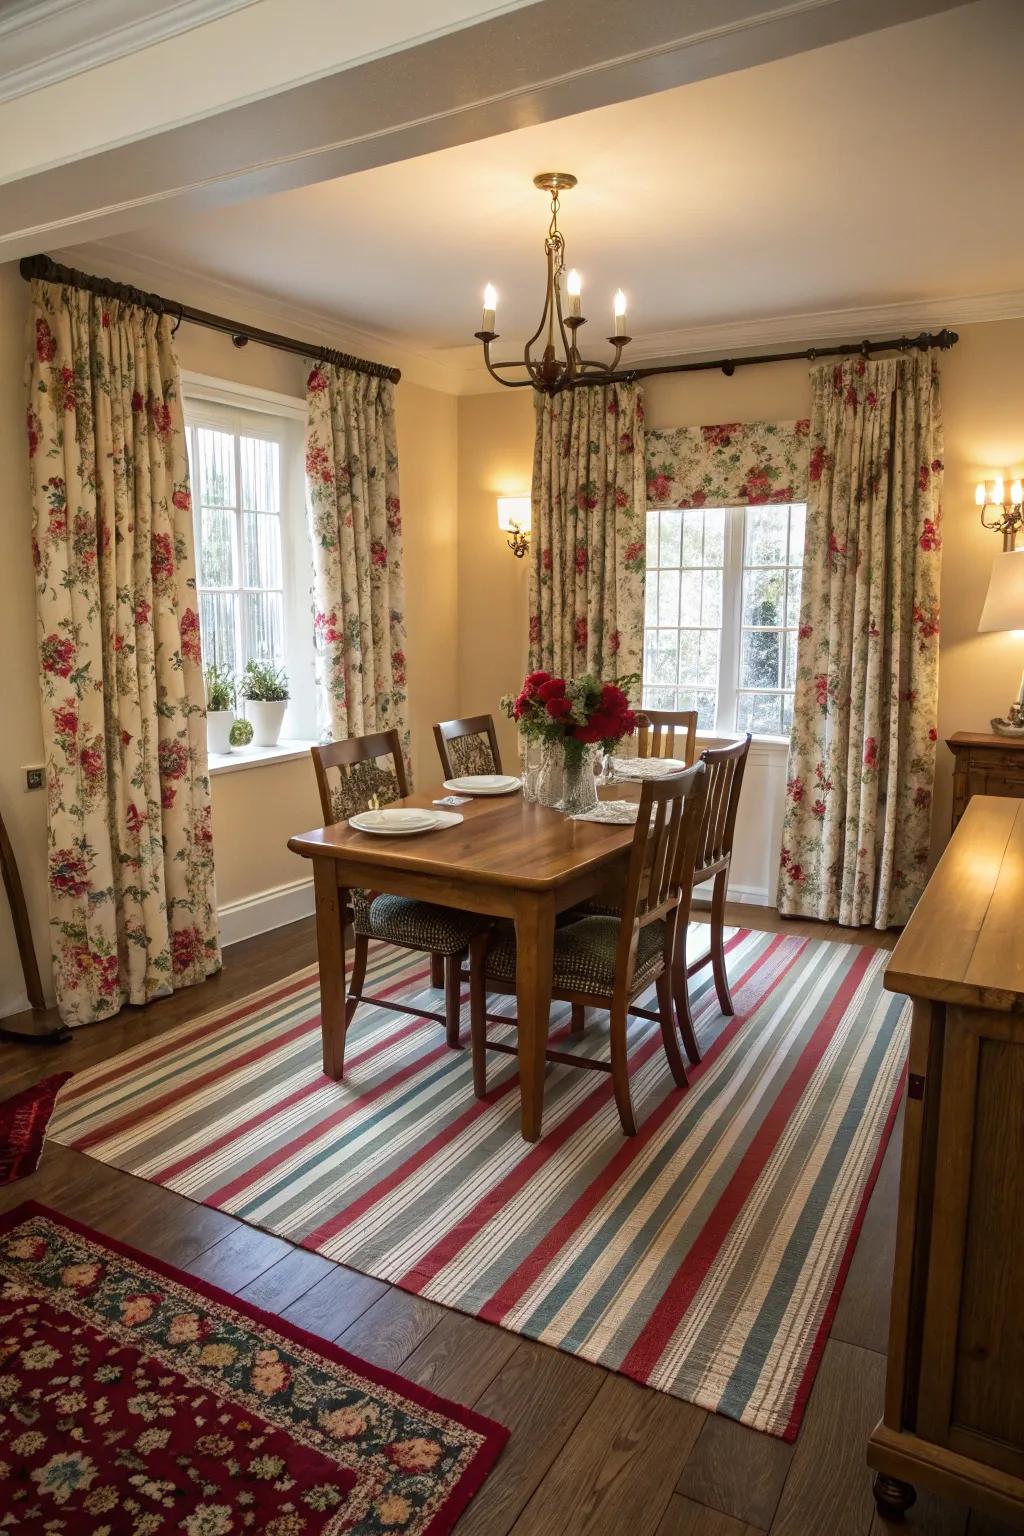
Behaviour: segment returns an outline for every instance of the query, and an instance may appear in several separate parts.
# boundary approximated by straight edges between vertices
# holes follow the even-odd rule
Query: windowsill
[[[762,748],[768,755],[784,756],[788,753],[790,738],[786,736],[760,735],[753,734],[751,742],[751,752]],[[726,733],[709,732],[705,733],[697,731],[697,742],[702,747],[730,745],[744,734],[740,732]]]
[[[280,741],[274,747],[263,747],[251,746],[235,748],[228,753],[210,753],[208,757],[208,770],[211,777],[258,767],[268,764],[281,763],[307,758],[314,741],[290,739]]]

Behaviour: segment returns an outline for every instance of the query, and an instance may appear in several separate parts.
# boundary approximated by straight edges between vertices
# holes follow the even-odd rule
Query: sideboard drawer
[[[946,742],[954,756],[952,826],[956,827],[970,799],[976,795],[1024,799],[1024,738],[1013,738],[977,733],[958,733]]]

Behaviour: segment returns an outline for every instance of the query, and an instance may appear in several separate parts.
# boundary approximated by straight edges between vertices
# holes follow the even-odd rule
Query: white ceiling
[[[553,168],[574,171],[581,184],[563,198],[561,222],[571,264],[581,269],[591,339],[609,332],[612,290],[621,283],[630,301],[630,332],[640,339],[680,328],[807,313],[1024,290],[1024,116],[1016,106],[1024,58],[1024,4],[1019,0],[981,0],[973,5],[768,64],[329,182],[120,235],[110,247],[135,259],[166,264],[251,289],[423,349],[463,347],[480,324],[481,287],[488,278],[499,288],[499,328],[511,348],[534,325],[542,295],[546,197],[531,186],[534,172]]]

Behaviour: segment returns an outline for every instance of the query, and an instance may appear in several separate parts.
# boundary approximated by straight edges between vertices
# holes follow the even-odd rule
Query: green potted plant
[[[225,754],[231,751],[231,731],[234,723],[235,681],[231,669],[211,663],[204,670],[207,711],[207,744],[209,753]]]
[[[256,746],[274,746],[278,742],[290,694],[287,675],[283,669],[270,663],[249,660],[241,676],[239,690],[246,703],[246,714],[253,727],[253,741]]]

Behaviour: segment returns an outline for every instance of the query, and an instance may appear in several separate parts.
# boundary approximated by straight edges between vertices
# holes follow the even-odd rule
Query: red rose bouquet
[[[517,724],[521,733],[528,738],[564,744],[567,756],[582,755],[584,746],[600,744],[603,750],[609,751],[624,737],[634,734],[637,722],[626,691],[640,680],[637,675],[623,678],[620,683],[604,683],[591,675],[565,680],[540,670],[528,674],[519,695],[502,698],[502,708]]]

